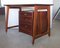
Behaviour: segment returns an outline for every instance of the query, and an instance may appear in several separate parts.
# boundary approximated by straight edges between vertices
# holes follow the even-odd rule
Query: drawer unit
[[[26,33],[27,34],[32,35],[33,27],[33,13],[31,12],[22,11],[18,13],[21,14],[19,16],[20,20],[19,18],[19,31],[22,32]]]

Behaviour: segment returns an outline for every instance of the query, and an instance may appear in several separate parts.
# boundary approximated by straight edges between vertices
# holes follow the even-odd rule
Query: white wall
[[[53,0],[43,0],[45,1],[41,0],[17,0],[19,1],[15,0],[10,1],[12,0],[2,0],[2,6],[4,6],[6,4],[12,4],[10,3],[15,4],[36,4],[34,3],[39,4],[53,4]],[[18,19],[18,11],[20,10],[16,9],[10,9],[9,13],[10,11],[9,16],[8,27],[11,26],[18,25],[19,24],[18,21],[19,17]],[[52,7],[50,8],[51,14],[50,13],[51,16],[51,27],[52,25]],[[6,9],[5,8],[5,10],[6,10]]]
[[[53,3],[54,3],[53,10],[53,16],[54,16],[60,6],[60,0],[54,0]]]
[[[1,6],[1,0],[0,1],[0,8]]]

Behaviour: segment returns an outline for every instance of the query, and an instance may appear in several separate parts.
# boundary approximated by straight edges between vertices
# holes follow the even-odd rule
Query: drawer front
[[[27,34],[32,35],[32,25],[22,24],[20,24],[20,32],[23,32]]]
[[[26,22],[31,23],[32,23],[33,18],[31,17],[20,17],[20,23],[28,23]]]
[[[24,11],[21,11],[20,14],[20,16],[28,17],[32,17],[33,15],[33,13]]]
[[[32,30],[32,25],[24,24],[20,24],[20,28],[22,28],[26,30]]]

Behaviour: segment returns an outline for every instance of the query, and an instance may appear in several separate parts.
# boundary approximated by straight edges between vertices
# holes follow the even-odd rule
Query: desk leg
[[[21,7],[19,9],[19,33],[20,31],[20,17]]]
[[[48,18],[48,32],[47,30],[49,38],[50,36],[50,6],[48,6],[48,14],[47,12],[48,16],[47,14]]]
[[[37,14],[37,6],[33,6],[35,7],[34,14],[33,26],[33,39],[32,43],[33,45],[35,40],[36,34],[36,26]]]
[[[6,25],[6,33],[8,29],[8,22],[9,10],[9,6],[6,6],[7,8],[5,15],[5,19]]]

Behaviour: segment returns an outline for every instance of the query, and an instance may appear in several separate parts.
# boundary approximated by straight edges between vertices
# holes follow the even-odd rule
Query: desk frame
[[[46,4],[48,5],[42,4],[28,4],[24,5],[6,5],[7,9],[6,18],[5,22],[6,20],[6,33],[8,29],[8,23],[9,11],[10,8],[19,8],[21,12],[21,7],[34,7],[34,15],[33,28],[33,38],[32,42],[34,45],[34,40],[38,37],[35,37],[36,31],[36,24],[37,12],[38,8],[42,9],[41,6],[45,6],[43,7],[44,9],[46,5],[47,6],[49,7],[47,7],[48,13],[47,11],[48,15],[47,13],[48,19],[48,28],[47,32],[49,32],[48,35],[50,36],[50,5],[52,4]],[[38,34],[38,36],[39,36],[39,35]]]

